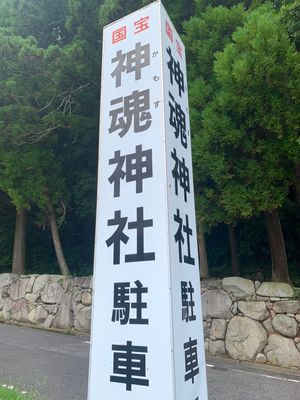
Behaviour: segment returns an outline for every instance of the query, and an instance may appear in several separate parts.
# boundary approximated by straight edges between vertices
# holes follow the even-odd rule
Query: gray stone
[[[35,303],[38,299],[40,297],[40,293],[28,293],[25,295],[25,299],[29,302],[27,303]]]
[[[53,322],[53,327],[58,328],[65,329],[69,329],[73,326],[74,320],[73,306],[73,302],[72,293],[71,294],[70,292],[65,294],[61,303],[60,306],[59,310]]]
[[[209,347],[209,351],[211,355],[216,356],[224,355],[226,353],[225,348],[225,344],[223,340],[215,340],[217,341],[210,342]]]
[[[294,340],[290,339],[275,334],[271,334],[268,340],[268,344],[265,349],[265,353],[269,362],[274,365],[286,367],[300,367],[300,354],[295,345]]]
[[[25,297],[26,292],[26,288],[29,281],[29,279],[24,279],[20,278],[20,279],[13,281],[10,287],[10,296],[13,301],[16,301]]]
[[[84,291],[83,291],[81,295],[81,303],[86,306],[88,306],[92,304],[92,296],[90,292]]]
[[[219,290],[209,290],[202,295],[203,315],[203,319],[214,318],[231,318],[231,308],[232,302],[230,297],[225,291]]]
[[[44,328],[49,329],[52,325],[53,322],[55,318],[54,315],[48,315],[48,316],[44,322],[43,325]]]
[[[267,332],[272,333],[276,332],[275,331],[272,324],[272,320],[273,319],[269,318],[264,321],[262,323],[264,327],[267,331]]]
[[[255,362],[258,363],[266,363],[267,359],[266,355],[262,353],[258,353],[256,357],[256,358]]]
[[[288,301],[281,301],[274,303],[274,311],[277,313],[290,313],[297,314],[300,309],[300,301],[298,300],[292,300]]]
[[[204,344],[205,348],[205,352],[208,353],[209,353],[209,351],[210,343],[207,341],[206,340]]]
[[[28,317],[29,311],[28,313],[27,303],[25,299],[19,299],[19,300],[13,303],[11,310],[11,316],[13,320],[20,322],[27,323],[28,321]]]
[[[10,285],[17,277],[16,275],[8,273],[3,273],[5,274],[0,274],[0,288]]]
[[[262,296],[273,297],[282,298],[286,297],[291,298],[294,296],[294,291],[291,285],[287,284],[288,283],[274,282],[263,282],[262,284],[257,291],[257,295]]]
[[[256,296],[256,300],[258,301],[262,301],[269,302],[270,301],[269,297],[260,296]]]
[[[262,352],[267,342],[267,332],[260,323],[247,317],[241,317],[237,316],[233,318],[229,323],[226,335],[225,346],[227,351],[232,358],[240,360],[255,360],[258,353]]]
[[[35,280],[32,291],[34,292],[32,293],[37,293],[41,292],[44,287],[45,287],[46,283],[50,280],[50,276],[48,275],[40,275],[42,276],[38,276]]]
[[[255,290],[256,290],[261,286],[261,282],[260,281],[256,281],[254,282]]]
[[[283,314],[279,314],[274,317],[272,321],[273,327],[277,332],[284,336],[291,337],[295,337],[297,334],[297,323],[295,319]]]
[[[208,289],[221,289],[222,287],[222,280],[218,279],[210,279],[205,281],[206,283],[207,290]]]
[[[3,301],[3,306],[1,314],[2,319],[6,321],[11,319],[11,314],[13,303],[13,301],[9,298],[8,298]]]
[[[275,302],[277,302],[281,300],[281,298],[279,297],[270,297],[270,301]]]
[[[217,339],[224,339],[225,337],[226,332],[228,323],[227,322],[226,320],[222,319],[213,319],[212,324],[210,330],[210,334],[214,336]]]
[[[235,315],[238,313],[238,306],[237,302],[234,302],[231,308],[232,313]]]
[[[238,307],[244,316],[251,318],[258,321],[262,321],[266,319],[269,315],[269,313],[265,302],[261,302],[257,301],[256,302],[252,301],[247,302],[245,301],[239,301],[238,303]]]
[[[300,343],[300,337],[296,337],[295,336],[294,341],[296,344]]]
[[[73,279],[73,285],[79,287],[83,289],[90,289],[91,277],[76,277],[74,278]]]
[[[74,328],[78,331],[86,333],[90,332],[91,318],[91,308],[90,306],[86,307],[82,305],[79,305],[76,307],[76,311],[74,324]]]
[[[44,322],[47,318],[48,317],[48,313],[43,306],[39,306],[35,308],[28,314],[28,321],[33,324],[40,324]]]
[[[35,280],[39,275],[35,274],[29,277],[29,281],[26,288],[26,293],[30,293],[32,292]]]
[[[244,278],[236,277],[230,277],[228,278],[224,278],[222,282],[222,288],[226,291],[232,295],[237,299],[245,299],[248,297],[250,297],[255,294],[255,289],[253,281]]]
[[[60,304],[63,296],[63,292],[64,292],[62,287],[59,283],[54,281],[49,281],[51,282],[47,282],[44,288],[41,293],[41,299],[44,303],[49,304]]]
[[[298,321],[296,322],[300,322],[300,314],[297,314],[295,317],[295,319]]]

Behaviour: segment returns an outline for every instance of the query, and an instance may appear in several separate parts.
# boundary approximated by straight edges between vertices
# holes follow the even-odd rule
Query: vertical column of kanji
[[[168,229],[163,121],[163,110],[159,6],[157,2],[108,26],[104,29],[99,162],[96,237],[94,275],[94,291],[92,325],[92,337],[89,388],[89,400],[99,400],[99,395],[109,400],[116,399],[129,400],[161,398],[173,400],[173,370],[169,282]],[[161,335],[157,341],[157,331]]]
[[[164,82],[166,141],[168,188],[169,188],[168,199],[171,267],[174,352],[176,384],[176,400],[206,400],[207,396],[203,332],[198,258],[196,232],[194,196],[193,185],[190,131],[185,54],[184,45],[165,11],[162,6],[162,31]]]

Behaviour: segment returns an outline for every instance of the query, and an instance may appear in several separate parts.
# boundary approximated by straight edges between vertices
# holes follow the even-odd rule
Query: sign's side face
[[[171,273],[172,291],[173,325],[176,395],[176,400],[207,400],[207,394],[204,346],[198,256],[192,166],[191,145],[185,52],[184,46],[180,38],[163,7],[161,15],[163,60],[165,121],[168,192],[168,203]]]
[[[163,115],[160,18],[159,13],[159,3],[154,3],[106,27],[104,31],[103,52],[99,163],[94,279],[94,290],[89,387],[89,400],[110,399],[135,400],[174,399],[172,336],[172,320],[170,302],[170,286],[166,170]]]

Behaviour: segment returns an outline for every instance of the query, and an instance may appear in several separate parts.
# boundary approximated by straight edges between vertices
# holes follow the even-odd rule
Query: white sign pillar
[[[97,210],[94,277],[94,290],[88,400],[108,399],[139,400],[207,400],[207,395],[199,272],[195,218],[185,53],[183,44],[161,3],[156,2],[104,28],[103,53]]]

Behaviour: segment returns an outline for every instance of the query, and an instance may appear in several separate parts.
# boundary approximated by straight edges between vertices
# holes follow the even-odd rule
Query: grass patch
[[[20,392],[14,389],[4,388],[5,387],[0,387],[0,400],[32,400],[30,396],[29,398],[29,395],[20,393]]]

